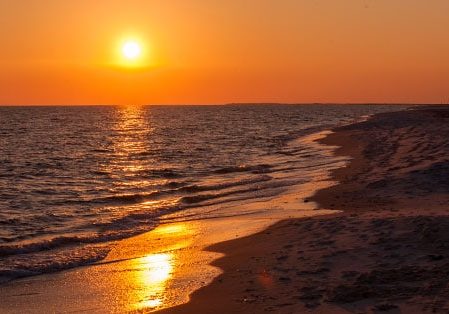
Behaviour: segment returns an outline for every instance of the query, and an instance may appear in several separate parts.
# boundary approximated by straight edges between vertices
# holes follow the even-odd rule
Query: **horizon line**
[[[449,105],[449,103],[434,103],[420,102],[416,103],[406,102],[358,102],[292,102],[230,102],[228,103],[193,103],[177,104],[179,103],[167,104],[162,103],[160,104],[0,104],[0,107],[88,107],[111,106],[221,106],[244,105],[391,105],[422,106],[428,105],[432,106]]]

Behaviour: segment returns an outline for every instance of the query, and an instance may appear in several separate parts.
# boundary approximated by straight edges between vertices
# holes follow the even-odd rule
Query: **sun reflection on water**
[[[142,106],[120,106],[115,112],[115,122],[114,131],[111,135],[111,142],[112,158],[104,165],[105,169],[101,169],[110,173],[120,182],[133,181],[137,180],[128,180],[134,178],[138,173],[143,171],[147,168],[149,160],[143,157],[150,151],[149,143],[154,129],[151,123],[151,113]]]
[[[126,271],[119,271],[115,280],[120,283],[117,285],[127,287],[121,295],[120,303],[125,304],[127,309],[131,312],[151,312],[166,307],[174,302],[173,285],[173,279],[183,273],[182,266],[189,262],[190,254],[184,249],[192,245],[192,237],[195,232],[193,224],[177,223],[159,226],[150,232],[139,236],[122,241],[118,248],[111,251],[108,257],[111,260],[117,260],[126,259],[121,269],[126,269]],[[134,258],[128,259],[131,255]]]
[[[158,307],[163,304],[164,298],[164,294],[168,280],[171,278],[173,270],[173,257],[172,253],[160,253],[148,255],[135,261],[140,270],[138,273],[136,283],[138,283],[141,288],[139,291],[140,295],[138,302],[135,306],[138,308],[153,308]]]

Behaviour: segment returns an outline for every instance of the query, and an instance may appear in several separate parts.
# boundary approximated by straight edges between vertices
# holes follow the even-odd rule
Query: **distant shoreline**
[[[224,106],[271,106],[275,105],[296,106],[323,105],[323,106],[346,105],[352,106],[363,105],[384,106],[382,105],[390,106],[388,105],[397,106],[424,106],[428,107],[439,106],[449,106],[449,104],[437,103],[434,104],[430,103],[374,103],[367,102],[353,103],[286,103],[269,102],[265,103],[249,102],[247,103],[228,103],[206,104],[22,104],[0,104],[0,108],[17,107],[98,107],[121,106],[153,106],[157,107],[174,106],[196,106],[201,107]]]

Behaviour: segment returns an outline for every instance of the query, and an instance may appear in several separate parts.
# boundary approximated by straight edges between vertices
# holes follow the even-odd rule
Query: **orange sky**
[[[144,104],[262,102],[349,102],[440,103],[449,99],[449,1],[445,0],[228,0],[82,0],[72,1],[50,0],[0,0],[0,104]],[[125,38],[137,38],[144,46],[145,61],[138,67],[125,67],[117,52],[119,43]]]

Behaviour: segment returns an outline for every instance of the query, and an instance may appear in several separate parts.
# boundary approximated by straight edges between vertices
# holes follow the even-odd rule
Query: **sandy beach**
[[[328,216],[283,221],[255,235],[210,246],[208,250],[226,254],[212,264],[225,271],[209,285],[193,293],[190,302],[181,306],[165,310],[160,313],[348,313],[436,313],[448,311],[449,280],[449,214],[449,174],[448,155],[449,109],[441,107],[380,114],[364,122],[338,128],[321,142],[341,146],[336,154],[352,156],[352,161],[348,166],[332,173],[339,184],[320,191],[309,201],[317,201],[321,208],[342,210],[343,212]]]

